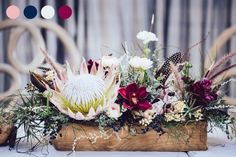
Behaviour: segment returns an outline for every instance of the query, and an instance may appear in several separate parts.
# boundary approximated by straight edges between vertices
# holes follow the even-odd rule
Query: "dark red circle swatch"
[[[71,7],[68,6],[68,5],[65,5],[61,6],[58,10],[58,16],[62,19],[64,20],[69,18],[72,14],[72,10]]]

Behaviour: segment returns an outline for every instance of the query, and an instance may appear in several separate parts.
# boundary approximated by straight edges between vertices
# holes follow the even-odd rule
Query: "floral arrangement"
[[[193,78],[191,74],[192,64],[185,59],[185,54],[178,52],[166,59],[162,59],[158,56],[159,52],[158,49],[151,50],[148,44],[159,41],[154,33],[143,31],[137,34],[137,38],[143,43],[141,56],[137,56],[135,52],[131,52],[125,47],[125,54],[119,58],[110,55],[104,56],[98,61],[89,60],[87,63],[84,59],[78,71],[74,71],[67,62],[65,66],[57,65],[49,55],[42,50],[48,64],[40,67],[34,71],[29,73],[31,82],[26,86],[27,92],[20,94],[21,101],[16,101],[17,107],[11,110],[11,121],[19,128],[24,125],[25,135],[19,138],[19,140],[31,137],[40,142],[44,139],[54,139],[62,126],[71,123],[77,123],[98,126],[101,131],[111,127],[117,133],[123,126],[133,127],[138,126],[142,128],[141,133],[143,134],[152,129],[161,134],[165,134],[165,128],[172,125],[189,123],[199,121],[206,121],[212,126],[217,126],[223,129],[229,136],[234,119],[230,117],[227,112],[230,106],[224,103],[222,88],[229,82],[216,82],[215,78],[227,70],[236,66],[234,65],[227,67],[223,66],[231,57],[236,56],[236,53],[229,54],[213,64],[206,72],[202,78],[198,79]]]

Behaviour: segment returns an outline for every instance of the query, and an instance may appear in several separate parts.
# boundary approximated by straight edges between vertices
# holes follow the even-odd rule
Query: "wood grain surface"
[[[138,134],[135,136],[130,135],[129,128],[124,128],[117,133],[115,133],[110,129],[106,131],[106,135],[102,134],[98,128],[94,126],[89,126],[77,124],[72,124],[63,127],[57,137],[53,142],[53,144],[56,150],[65,151],[71,151],[74,145],[75,150],[84,151],[179,151],[202,150],[207,150],[207,123],[203,122],[196,122],[186,125],[179,125],[171,129],[166,129],[164,134],[160,136],[158,133],[153,130],[151,130],[144,134]]]

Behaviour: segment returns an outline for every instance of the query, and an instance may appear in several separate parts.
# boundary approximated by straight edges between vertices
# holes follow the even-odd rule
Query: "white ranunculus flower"
[[[136,56],[134,57],[129,60],[129,62],[130,66],[134,68],[146,70],[152,67],[153,62],[149,59],[147,58],[143,58]]]
[[[145,31],[142,31],[138,33],[136,37],[141,40],[142,40],[144,44],[146,44],[150,42],[151,41],[158,41],[158,39],[154,33]]]
[[[112,56],[103,56],[101,60],[103,67],[109,67],[114,66],[115,67],[119,66],[120,62],[121,61],[117,58]]]
[[[117,119],[122,115],[120,105],[115,103],[112,104],[107,107],[106,113],[108,117],[112,118]]]

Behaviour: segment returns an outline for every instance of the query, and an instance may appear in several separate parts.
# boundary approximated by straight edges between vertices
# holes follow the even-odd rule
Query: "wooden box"
[[[207,122],[195,122],[188,124],[180,124],[176,126],[171,129],[166,129],[164,134],[160,135],[154,130],[150,130],[144,134],[131,135],[127,128],[124,128],[117,133],[112,130],[113,129],[106,130],[106,134],[102,133],[97,127],[77,124],[73,124],[63,127],[57,137],[53,142],[53,144],[56,150],[65,151],[73,150],[73,146],[75,150],[84,151],[184,151],[203,150],[207,150]]]

